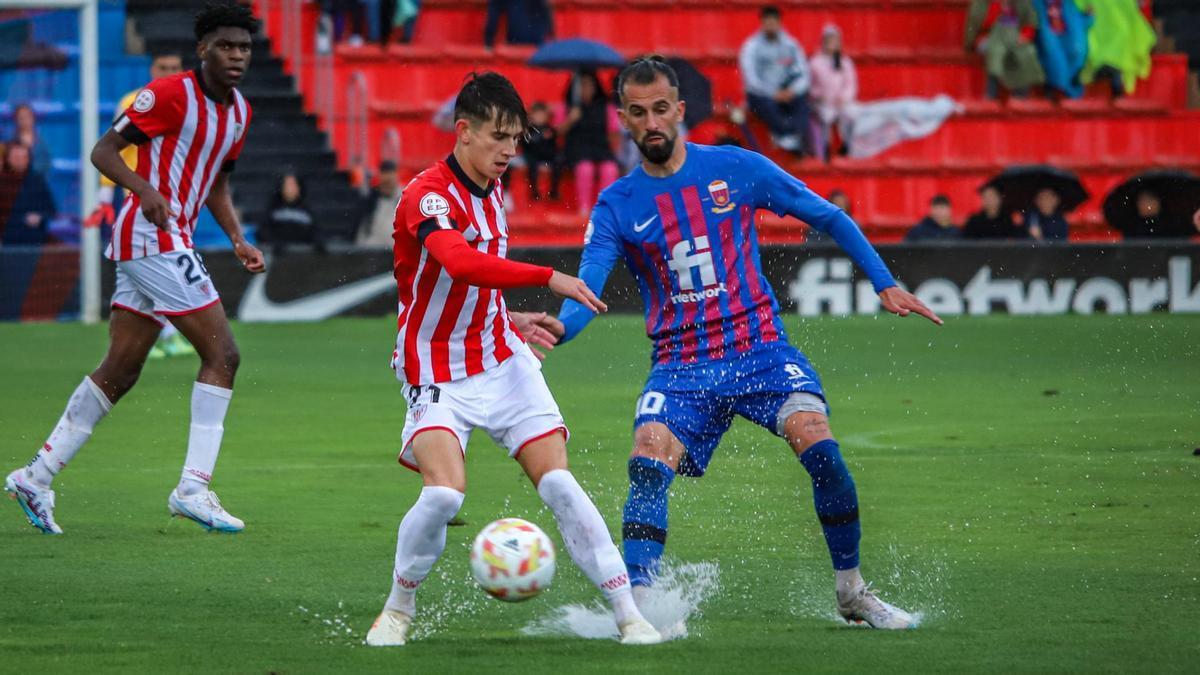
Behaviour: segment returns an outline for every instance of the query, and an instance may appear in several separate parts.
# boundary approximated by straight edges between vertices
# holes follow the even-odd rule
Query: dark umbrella
[[[699,71],[695,66],[685,59],[677,57],[673,57],[665,60],[674,70],[678,76],[680,98],[686,102],[685,123],[688,128],[693,128],[713,115],[712,86],[710,80]]]
[[[1050,188],[1057,193],[1061,201],[1060,209],[1065,213],[1072,211],[1089,198],[1077,175],[1069,171],[1046,165],[1032,165],[1010,167],[991,179],[984,186],[996,187],[1003,196],[1004,207],[1011,210],[1025,210],[1032,207],[1037,193],[1044,188]]]
[[[1162,210],[1156,221],[1162,225],[1162,233],[1186,236],[1193,232],[1193,216],[1200,207],[1200,177],[1182,170],[1155,170],[1142,173],[1130,178],[1112,190],[1105,199],[1103,206],[1104,216],[1109,224],[1123,231],[1128,231],[1142,222],[1137,205],[1137,197],[1142,192],[1150,192],[1159,198]]]
[[[529,58],[528,65],[549,69],[581,70],[608,67],[622,67],[625,63],[625,59],[611,47],[596,41],[578,38],[550,42],[543,45]]]

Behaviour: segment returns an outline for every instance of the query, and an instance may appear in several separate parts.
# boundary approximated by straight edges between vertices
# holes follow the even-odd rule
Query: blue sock
[[[837,570],[853,569],[859,565],[859,543],[861,536],[857,498],[854,481],[841,455],[838,443],[831,439],[818,442],[800,454],[800,461],[812,478],[814,503],[833,562],[833,567]]]
[[[644,457],[633,457],[628,464],[630,490],[624,511],[623,528],[624,556],[631,582],[635,586],[650,584],[653,577],[657,575],[666,540],[668,524],[668,489],[675,475],[674,471],[662,462]]]

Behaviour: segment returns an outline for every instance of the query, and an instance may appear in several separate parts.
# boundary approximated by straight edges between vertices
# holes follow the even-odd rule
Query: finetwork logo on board
[[[1173,313],[1200,313],[1200,284],[1193,283],[1191,259],[1185,255],[1169,258],[1165,277],[1131,278],[1127,284],[1102,275],[1081,279],[1062,277],[1052,279],[1036,278],[1030,280],[994,278],[991,266],[983,264],[963,287],[947,278],[930,278],[920,283],[913,292],[934,311],[943,315],[981,315],[997,312],[1028,315],[1077,313],[1142,314],[1164,308]],[[816,316],[824,314],[873,314],[879,311],[879,299],[868,280],[852,281],[853,267],[849,259],[812,259],[801,266],[794,281],[789,284],[789,294],[802,316]]]

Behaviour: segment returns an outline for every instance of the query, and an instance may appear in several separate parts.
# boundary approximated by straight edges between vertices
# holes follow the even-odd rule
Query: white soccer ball
[[[520,518],[504,518],[490,523],[475,538],[471,553],[471,568],[476,581],[485,592],[505,602],[519,602],[533,597],[550,586],[556,567],[556,558],[553,544],[546,534],[534,524]]]

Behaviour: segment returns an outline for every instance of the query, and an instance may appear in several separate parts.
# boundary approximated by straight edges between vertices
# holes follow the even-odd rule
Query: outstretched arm
[[[792,215],[820,231],[830,234],[839,245],[868,277],[879,296],[883,308],[902,317],[914,312],[941,326],[943,321],[917,298],[899,287],[885,263],[854,221],[841,209],[821,197],[769,160],[758,155],[761,171],[766,177],[760,195],[760,205],[780,215]]]
[[[596,298],[601,297],[609,275],[620,254],[620,240],[613,212],[603,201],[593,209],[584,237],[584,247],[578,276]],[[559,343],[568,341],[580,333],[596,314],[585,306],[568,299],[562,306],[558,318],[564,328]]]
[[[583,281],[550,268],[508,260],[481,252],[470,246],[459,231],[452,229],[438,229],[436,227],[423,236],[424,246],[453,279],[477,287],[498,289],[545,286],[558,296],[575,300],[595,312],[606,311],[607,307],[591,292]]]

